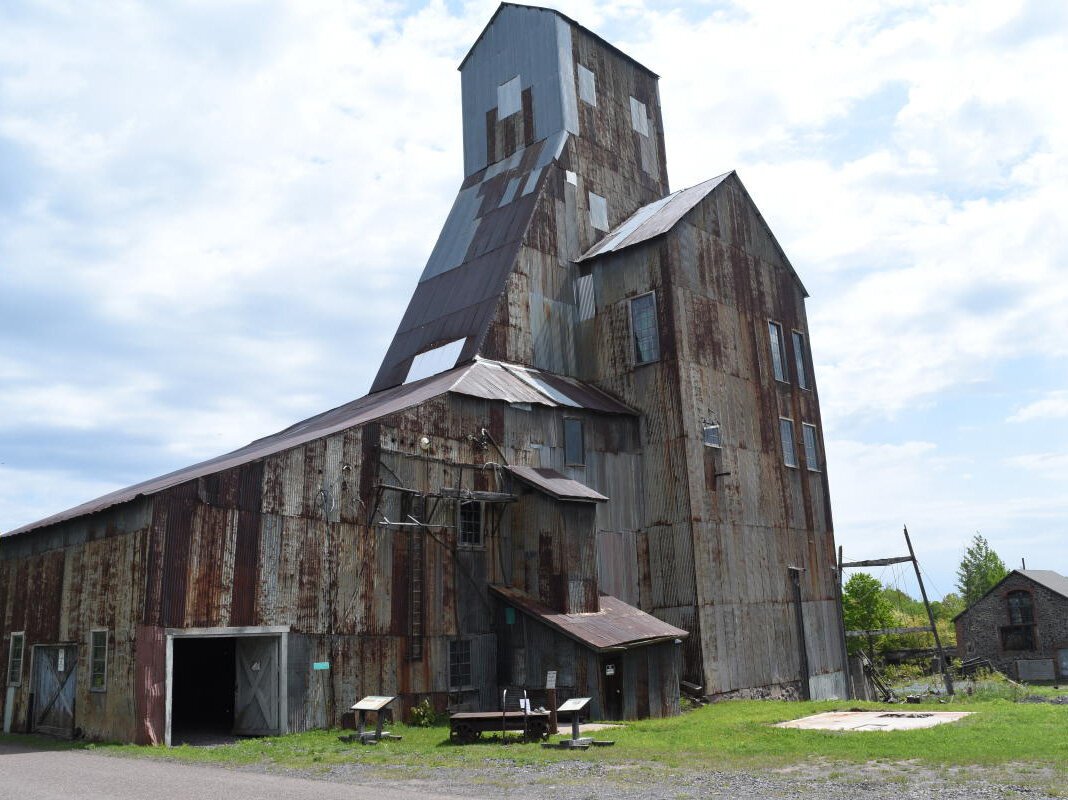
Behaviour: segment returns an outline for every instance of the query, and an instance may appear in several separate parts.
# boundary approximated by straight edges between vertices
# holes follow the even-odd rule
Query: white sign
[[[546,689],[555,689],[557,680],[557,671],[553,670],[547,672],[546,684]]]
[[[57,672],[65,672],[65,649],[59,649],[57,656]]]
[[[616,668],[614,664],[607,664],[605,668],[605,672],[606,676],[614,676],[615,674]]]

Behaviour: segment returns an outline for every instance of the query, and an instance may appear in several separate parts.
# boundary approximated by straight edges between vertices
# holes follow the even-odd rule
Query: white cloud
[[[1052,391],[1042,398],[1021,407],[1006,420],[1010,422],[1025,422],[1039,420],[1062,419],[1068,418],[1068,390]]]

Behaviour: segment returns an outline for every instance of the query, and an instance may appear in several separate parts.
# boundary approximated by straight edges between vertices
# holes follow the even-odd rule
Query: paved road
[[[213,767],[109,757],[83,751],[37,751],[15,746],[0,745],[0,798],[5,800],[164,800],[412,800],[457,800],[461,795],[429,794],[425,792],[330,782],[230,770]],[[469,793],[463,800],[476,800]]]

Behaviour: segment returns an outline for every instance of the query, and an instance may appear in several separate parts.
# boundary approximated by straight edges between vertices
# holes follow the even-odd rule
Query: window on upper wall
[[[584,430],[583,421],[576,418],[564,418],[563,423],[565,458],[566,465],[581,466],[585,464]]]
[[[459,503],[458,516],[458,526],[459,532],[458,543],[463,546],[480,547],[483,543],[483,505],[481,501],[473,500],[464,500]]]
[[[12,632],[10,636],[8,660],[7,681],[8,685],[17,686],[21,685],[22,668],[24,657],[24,644],[25,636],[24,632]]]
[[[657,321],[655,297],[655,293],[650,293],[631,299],[630,304],[630,317],[633,348],[633,356],[635,364],[639,365],[658,361],[660,357]]]
[[[106,692],[107,664],[108,631],[104,629],[95,629],[90,631],[90,691],[97,692]]]
[[[462,689],[472,686],[471,651],[471,640],[451,640],[449,644],[449,684],[451,689]]]
[[[784,464],[789,467],[796,468],[798,465],[794,435],[794,425],[792,420],[787,418],[780,418],[780,432],[781,442]]]
[[[1033,600],[1029,592],[1021,590],[1010,591],[1006,596],[1006,601],[1008,609],[1009,621],[1012,625],[1034,624]]]
[[[773,373],[774,377],[777,381],[787,382],[786,370],[786,360],[782,326],[778,323],[770,320],[768,324]]]
[[[808,389],[809,387],[804,334],[796,330],[792,332],[792,340],[795,364],[798,386],[802,389]]]
[[[583,102],[595,107],[597,106],[596,87],[596,77],[594,73],[579,63],[577,70],[579,97]]]
[[[820,472],[819,466],[816,431],[816,427],[813,424],[803,423],[802,428],[806,465],[807,471]]]
[[[721,429],[719,423],[712,423],[706,422],[702,424],[703,430],[703,444],[707,447],[718,448],[722,447]]]

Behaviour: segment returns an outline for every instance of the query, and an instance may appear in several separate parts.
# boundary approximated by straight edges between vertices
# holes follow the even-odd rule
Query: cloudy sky
[[[220,453],[366,392],[462,178],[458,63],[496,7],[496,2],[80,2],[0,3],[0,532],[115,489]],[[676,189],[736,168],[808,287],[811,337],[825,423],[836,534],[849,559],[900,554],[902,524],[908,523],[935,596],[951,590],[965,541],[981,530],[1008,564],[1068,571],[1068,105],[1068,6],[1058,0],[718,2],[561,1],[556,6],[660,73],[671,186]]]

